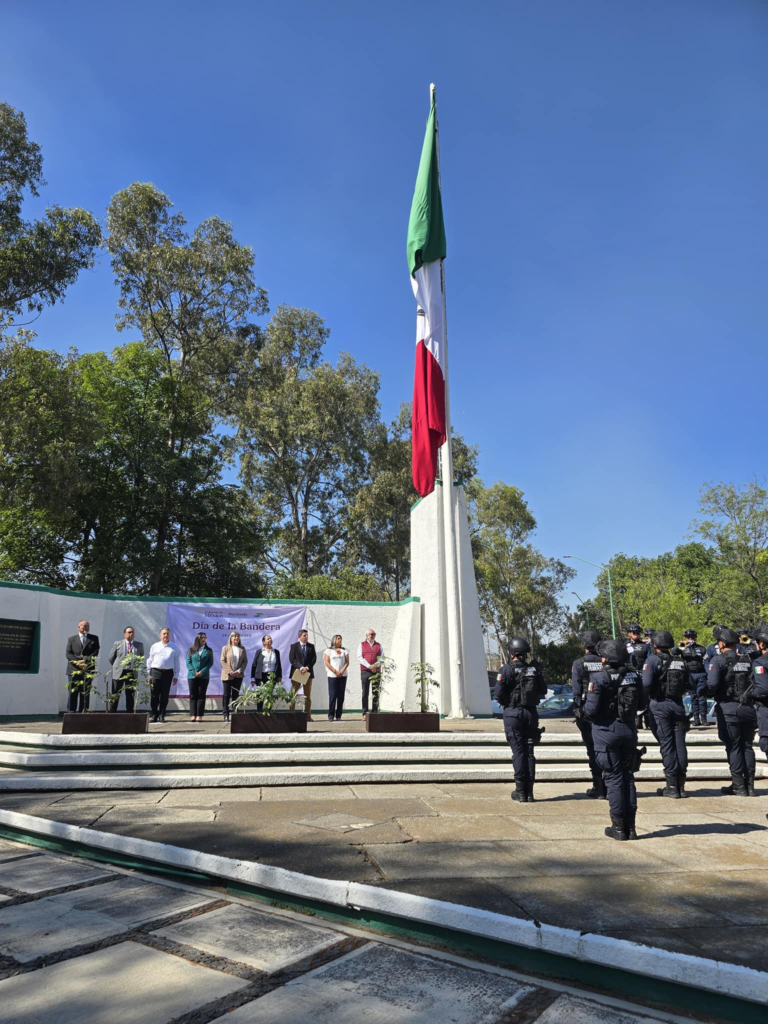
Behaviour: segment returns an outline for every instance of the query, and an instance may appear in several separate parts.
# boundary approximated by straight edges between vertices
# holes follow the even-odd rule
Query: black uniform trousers
[[[511,747],[515,782],[531,788],[535,780],[535,744],[537,740],[539,715],[535,707],[504,708],[503,717],[505,735]]]
[[[761,750],[768,759],[768,706],[759,704],[755,706],[759,738],[759,744]]]
[[[328,719],[340,720],[342,716],[343,707],[347,682],[347,676],[338,677],[334,676],[328,678]],[[373,710],[378,710],[375,706]]]
[[[362,710],[365,714],[369,709],[369,693],[371,685],[371,678],[375,674],[365,669],[361,669],[362,699]],[[379,690],[378,683],[374,686],[371,710],[375,713],[379,710]]]
[[[694,715],[699,714],[706,722],[707,710],[707,673],[690,673],[690,682],[692,687],[691,704],[691,711]]]
[[[616,720],[609,725],[600,725],[594,724],[592,733],[597,761],[602,771],[608,797],[611,819],[622,824],[634,820],[637,808],[637,798],[633,771],[637,747],[637,731],[635,727]]]
[[[682,703],[669,699],[650,701],[650,708],[655,727],[654,735],[658,738],[665,775],[670,776],[686,775],[688,760],[685,736],[689,726],[688,717]]]
[[[173,683],[173,669],[160,669],[152,668],[150,674],[151,695],[150,704],[152,715],[165,715],[169,698],[170,690]]]
[[[592,734],[592,723],[585,718],[578,718],[575,723],[581,734],[587,753],[590,770],[593,776],[600,774],[601,770],[598,764],[595,754],[594,740]]]
[[[126,713],[133,713],[135,705],[135,697],[136,691],[134,688],[137,682],[137,677],[130,674],[121,676],[119,679],[112,678],[112,698],[107,711],[114,712],[118,710],[120,701],[119,692],[123,687],[127,687],[124,691],[125,695]]]
[[[234,697],[235,699],[240,696],[240,692],[243,680],[243,676],[230,676],[222,683],[223,688],[222,707],[223,714],[229,714],[230,710],[230,700]]]
[[[755,708],[750,705],[743,705],[736,701],[716,702],[715,707],[719,738],[725,745],[730,767],[731,774],[742,777],[754,777],[756,768],[755,752],[752,745],[757,727],[757,719]]]

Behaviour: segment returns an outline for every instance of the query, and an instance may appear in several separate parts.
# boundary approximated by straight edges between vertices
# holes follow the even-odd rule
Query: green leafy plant
[[[281,679],[278,679],[275,673],[270,673],[267,681],[255,687],[245,687],[240,694],[232,703],[232,709],[237,712],[252,712],[257,710],[257,706],[261,703],[261,714],[268,715],[282,704],[287,705],[292,712],[298,700],[303,705],[303,697],[298,697],[292,692],[287,691]]]
[[[396,670],[396,664],[393,658],[382,656],[378,659],[379,671],[372,674],[370,678],[372,693],[373,693],[376,706],[379,706],[381,694],[387,692],[387,688]]]
[[[436,702],[436,693],[434,702],[430,702],[431,690],[438,689],[440,684],[433,676],[435,669],[431,664],[424,662],[411,663],[411,669],[414,674],[414,682],[418,693],[421,712],[435,711],[439,713],[439,708]]]

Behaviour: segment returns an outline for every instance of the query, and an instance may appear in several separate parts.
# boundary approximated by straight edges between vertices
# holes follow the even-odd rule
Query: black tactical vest
[[[627,648],[631,665],[634,671],[638,673],[642,673],[643,668],[646,657],[649,652],[648,646],[644,643],[639,642],[635,643],[627,642]]]
[[[612,685],[609,701],[609,713],[624,724],[634,724],[640,703],[640,693],[642,685],[641,678],[630,669],[626,670],[609,670],[608,675]]]
[[[703,646],[696,644],[679,647],[679,652],[686,664],[690,673],[705,673],[703,659],[706,654],[706,650]]]
[[[521,663],[510,666],[514,674],[514,682],[511,688],[510,707],[536,707],[539,700],[540,678],[538,670],[534,665],[526,665]]]
[[[656,655],[661,662],[662,668],[657,680],[657,692],[654,699],[668,699],[678,702],[682,701],[686,683],[685,663],[681,657],[674,657],[669,654],[661,653]]]
[[[752,683],[752,662],[748,656],[726,651],[723,655],[728,667],[725,679],[725,688],[726,700],[741,702]]]
[[[580,694],[583,701],[589,688],[589,681],[591,677],[596,671],[600,671],[603,667],[601,658],[596,654],[589,653],[584,655],[580,660],[581,666],[579,674]]]

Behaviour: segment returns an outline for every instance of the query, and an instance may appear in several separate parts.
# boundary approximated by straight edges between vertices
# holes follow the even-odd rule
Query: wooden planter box
[[[149,713],[144,712],[137,713],[117,712],[112,713],[102,712],[90,712],[76,713],[66,712],[63,716],[62,734],[100,735],[121,734],[143,734],[148,732]]]
[[[231,733],[307,733],[307,715],[303,712],[273,712],[268,715],[257,712],[236,712],[231,715]]]
[[[435,712],[405,712],[395,713],[369,712],[364,715],[367,732],[380,733],[399,733],[440,732],[440,715]]]

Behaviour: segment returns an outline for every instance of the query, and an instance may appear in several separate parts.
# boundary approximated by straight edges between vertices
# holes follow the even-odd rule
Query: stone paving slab
[[[107,876],[113,873],[109,867],[77,860],[66,859],[48,855],[49,856],[29,856],[8,863],[0,864],[0,885],[26,893],[36,893],[84,882]]]
[[[236,904],[231,905],[199,915],[177,924],[160,929],[153,933],[211,954],[246,964],[269,973],[273,973],[335,944],[344,937],[342,933],[299,923],[290,919],[264,913]]]
[[[126,942],[42,969],[0,981],[0,1021],[23,1024],[164,1024],[211,1001],[232,994],[247,985],[246,981],[131,942]]]
[[[0,839],[0,862],[7,860],[31,855],[36,852],[28,847],[8,841]]]
[[[347,785],[302,785],[304,786],[274,788],[266,786],[261,789],[261,797],[263,801],[280,800],[295,800],[299,801],[320,800],[330,804],[338,800],[357,799],[351,787]]]
[[[655,875],[651,883],[646,875],[635,873],[614,873],[598,876],[581,874],[577,869],[570,875],[537,877],[495,878],[492,884],[524,910],[526,917],[580,931],[606,932],[613,928],[642,927],[646,929],[663,928],[673,921],[675,927],[724,927],[728,922],[714,909],[710,909],[705,899],[697,903],[688,901],[680,891],[677,874]],[[652,885],[652,898],[644,902],[644,896]]]
[[[525,865],[521,870],[513,857],[507,856],[498,843],[490,842],[459,842],[455,843],[413,843],[401,845],[379,845],[366,847],[368,855],[381,871],[385,879],[392,880],[427,877],[432,878],[473,878],[506,877],[512,875],[529,873]]]
[[[323,1024],[431,1024],[438,1022],[457,1024],[487,1024],[515,1006],[520,1000],[535,990],[509,978],[449,963],[390,947],[372,943],[296,980],[218,1019],[219,1024]]]
[[[570,995],[561,995],[538,1019],[537,1024],[656,1024],[657,1019],[625,1013],[608,1006],[576,998]]]
[[[523,823],[511,816],[483,814],[472,816],[446,815],[438,817],[399,817],[398,822],[413,839],[422,842],[467,840],[474,841],[512,839],[530,839],[536,837],[528,823]],[[364,835],[360,841],[367,843],[368,839]]]
[[[212,900],[197,893],[127,877],[116,881],[103,883],[83,889],[42,898],[32,902],[10,907],[0,907],[0,952],[24,963],[45,955],[119,934],[140,923],[205,904]]]
[[[99,820],[99,825],[110,824],[117,822],[129,825],[134,823],[151,824],[157,823],[167,825],[203,822],[213,822],[215,817],[214,809],[204,808],[176,807],[155,805],[145,806],[135,805],[113,806],[102,815]]]

